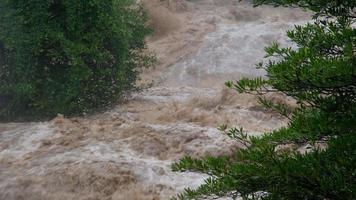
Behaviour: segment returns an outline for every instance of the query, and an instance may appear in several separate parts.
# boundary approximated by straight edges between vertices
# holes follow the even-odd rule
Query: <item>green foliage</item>
[[[188,189],[177,198],[182,199],[197,199],[199,196],[202,200],[206,195],[213,196],[230,196],[234,197],[241,196],[246,199],[253,199],[258,197],[264,199],[318,199],[322,200],[327,199],[355,199],[355,192],[356,186],[355,182],[356,174],[355,168],[356,162],[355,150],[356,140],[355,134],[347,137],[342,137],[329,141],[329,146],[327,151],[317,151],[304,155],[296,153],[292,154],[276,154],[273,147],[267,143],[255,144],[248,150],[240,150],[235,154],[234,161],[226,163],[225,159],[218,160],[216,157],[214,162],[207,162],[210,158],[199,160],[191,160],[191,158],[183,158],[181,162],[175,165],[173,169],[187,170],[207,172],[207,169],[215,169],[217,165],[223,168],[218,170],[209,170],[208,172],[212,174],[212,178],[208,179],[205,184],[194,190]]]
[[[352,0],[254,0],[254,2],[256,6],[264,4],[267,4],[277,6],[295,6],[303,8],[309,9],[315,12],[315,17],[324,16],[332,16],[341,17],[339,16],[350,18],[356,18],[356,15],[354,9],[356,6],[356,2]]]
[[[77,1],[63,0],[1,0],[0,5],[0,91],[0,117],[7,117],[34,113],[51,116],[58,113],[67,114],[77,114],[86,112],[90,109],[107,105],[114,101],[126,91],[134,88],[134,84],[137,77],[137,71],[140,67],[147,66],[151,60],[151,56],[147,56],[141,51],[145,48],[144,37],[151,31],[145,26],[146,16],[142,9],[130,0],[81,0]]]
[[[235,128],[229,129],[224,125],[218,128],[233,139],[244,142],[246,148],[237,150],[234,155],[228,157],[196,159],[185,157],[180,162],[173,164],[173,170],[186,170],[203,172],[212,176],[205,183],[196,189],[188,189],[175,198],[180,199],[203,199],[208,196],[213,197],[229,196],[234,198],[239,197],[246,199],[314,199],[318,200],[335,199],[356,199],[356,54],[355,1],[295,0],[256,0],[255,4],[295,5],[315,11],[316,22],[301,26],[296,26],[294,30],[287,32],[288,37],[296,44],[298,48],[282,48],[276,43],[266,49],[266,57],[278,58],[265,63],[261,63],[256,66],[267,71],[267,78],[247,79],[227,82],[226,85],[240,93],[251,93],[259,95],[260,103],[268,108],[273,109],[290,119],[288,126],[266,134],[261,137],[250,137],[240,129]],[[263,95],[267,93],[282,93],[295,99],[299,107],[291,113],[283,103],[274,103]],[[315,145],[319,142],[324,142],[327,148],[323,149],[316,148],[307,153],[302,153],[297,149],[306,144]],[[281,144],[294,147],[286,150],[280,150]]]

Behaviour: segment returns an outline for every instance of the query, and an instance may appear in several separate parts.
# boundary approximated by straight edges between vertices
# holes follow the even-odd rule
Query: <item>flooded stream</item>
[[[234,149],[243,147],[240,143],[232,140],[218,132],[216,128],[222,124],[244,128],[249,134],[260,134],[285,125],[288,121],[277,114],[264,109],[256,103],[255,97],[247,95],[239,95],[235,92],[224,89],[224,81],[242,78],[264,76],[264,72],[253,68],[255,64],[263,59],[265,46],[275,41],[287,46],[285,31],[293,27],[293,24],[304,24],[309,18],[309,14],[296,9],[266,7],[253,8],[250,3],[231,0],[197,0],[193,1],[175,0],[167,7],[162,7],[177,22],[176,27],[159,36],[150,38],[148,42],[149,49],[157,54],[158,62],[155,67],[144,71],[140,83],[143,90],[132,95],[128,101],[102,113],[80,118],[66,118],[60,115],[49,122],[17,123],[0,124],[0,200],[137,200],[164,200],[188,187],[195,187],[202,183],[207,176],[196,173],[175,173],[170,170],[170,164],[185,155],[200,157],[207,155],[217,156],[231,153]]]

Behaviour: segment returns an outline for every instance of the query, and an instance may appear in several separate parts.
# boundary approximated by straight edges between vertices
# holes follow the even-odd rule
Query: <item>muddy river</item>
[[[151,12],[152,21],[158,28],[154,36],[148,39],[149,50],[156,53],[158,61],[155,67],[145,70],[139,83],[143,89],[133,94],[127,101],[104,112],[80,118],[67,118],[60,115],[51,121],[27,123],[12,123],[0,124],[0,200],[150,200],[167,199],[188,187],[195,187],[204,182],[206,175],[191,172],[179,173],[170,171],[170,164],[185,155],[200,157],[207,155],[221,155],[231,153],[234,149],[243,147],[240,143],[232,140],[217,131],[217,127],[222,124],[244,128],[250,134],[260,134],[285,125],[288,121],[282,117],[259,106],[254,96],[244,95],[224,89],[224,81],[247,77],[265,76],[264,71],[258,70],[253,66],[264,58],[264,47],[275,40],[282,45],[289,45],[284,31],[293,28],[293,24],[304,24],[309,18],[309,14],[297,9],[265,7],[253,8],[249,1],[219,0],[173,0],[159,4],[153,0],[145,3]]]

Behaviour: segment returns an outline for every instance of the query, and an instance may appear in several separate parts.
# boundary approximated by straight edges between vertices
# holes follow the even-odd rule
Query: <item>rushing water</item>
[[[181,0],[186,9],[173,14],[180,20],[180,28],[149,42],[150,49],[155,51],[160,61],[155,68],[145,71],[142,82],[151,86],[133,95],[129,101],[106,112],[82,118],[65,118],[60,116],[48,122],[0,124],[0,200],[29,200],[48,199],[59,200],[110,199],[115,200],[166,199],[187,187],[196,187],[204,181],[205,175],[196,173],[172,173],[169,167],[171,163],[185,155],[200,157],[206,155],[219,155],[230,153],[242,145],[217,132],[216,127],[221,124],[233,126],[242,126],[251,134],[259,134],[285,125],[286,119],[264,109],[257,104],[254,97],[246,95],[239,95],[223,89],[223,81],[241,78],[263,76],[264,72],[253,68],[254,64],[263,59],[264,54],[263,47],[276,40],[283,45],[288,45],[284,32],[297,23],[305,23],[309,18],[308,14],[295,9],[264,7],[254,8],[249,4],[232,0],[205,0],[185,2]]]

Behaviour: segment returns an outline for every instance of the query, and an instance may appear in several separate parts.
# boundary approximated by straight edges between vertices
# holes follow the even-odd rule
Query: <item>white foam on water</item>
[[[264,76],[265,72],[255,69],[254,65],[264,58],[264,47],[275,40],[285,46],[290,45],[284,33],[295,24],[302,24],[307,22],[309,14],[295,9],[264,7],[254,8],[248,3],[239,3],[233,0],[203,0],[186,3],[193,8],[183,14],[188,21],[184,30],[184,24],[181,31],[151,43],[165,55],[157,55],[163,59],[171,51],[179,51],[175,62],[152,71],[159,77],[152,87],[134,94],[128,102],[104,113],[86,117],[69,119],[59,117],[49,122],[38,123],[0,124],[0,199],[13,200],[26,198],[31,200],[48,199],[74,199],[78,200],[91,199],[166,199],[188,187],[196,187],[203,183],[207,175],[191,172],[171,172],[170,164],[187,154],[197,158],[206,155],[224,155],[242,147],[240,143],[231,139],[217,131],[216,127],[222,123],[246,127],[246,131],[255,135],[278,128],[286,124],[287,120],[259,108],[251,96],[233,95],[221,91],[224,81],[238,79],[242,77],[253,77]],[[181,36],[186,44],[180,49],[173,45],[174,39]],[[214,26],[216,30],[211,29],[203,26]],[[195,35],[207,32],[205,36]]]

